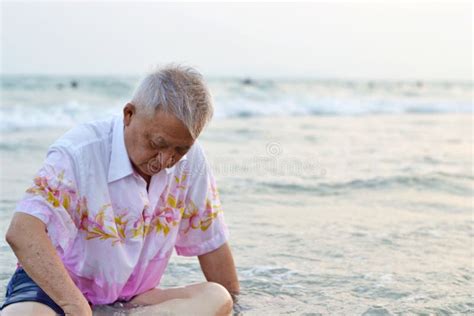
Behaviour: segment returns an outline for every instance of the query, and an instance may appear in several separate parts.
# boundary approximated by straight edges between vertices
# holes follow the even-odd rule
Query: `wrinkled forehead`
[[[156,145],[170,145],[182,147],[190,147],[194,142],[194,140],[186,129],[178,128],[167,128],[162,126],[160,127],[155,127],[149,128],[144,130],[144,134],[147,139],[151,141]]]
[[[168,142],[187,144],[192,143],[193,139],[187,127],[177,118],[172,114],[167,113],[163,111],[158,111],[153,114],[143,114],[140,123],[141,131],[150,139],[156,140],[154,139],[160,138]]]

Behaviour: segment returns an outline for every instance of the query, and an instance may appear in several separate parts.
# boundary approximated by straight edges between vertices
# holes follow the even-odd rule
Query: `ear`
[[[123,110],[124,122],[124,126],[128,126],[131,122],[132,118],[136,113],[136,108],[133,104],[129,103],[127,103],[124,108]]]

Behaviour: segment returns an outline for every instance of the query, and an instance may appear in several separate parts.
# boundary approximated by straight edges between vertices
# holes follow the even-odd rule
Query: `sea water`
[[[210,126],[200,137],[216,176],[242,290],[235,307],[235,314],[248,315],[389,315],[470,314],[474,313],[473,292],[473,232],[472,201],[474,186],[472,155],[472,82],[396,82],[317,80],[259,80],[216,79],[208,81],[215,100],[216,114]],[[5,233],[14,208],[44,158],[48,145],[68,129],[78,123],[119,113],[133,91],[137,77],[2,77],[0,158],[1,163],[0,232]],[[180,257],[174,255],[160,284],[163,288],[204,281],[197,259]],[[0,241],[0,295],[4,295],[7,282],[15,268],[16,258],[2,237]],[[95,308],[95,315],[151,315],[152,307],[132,309],[102,306]]]

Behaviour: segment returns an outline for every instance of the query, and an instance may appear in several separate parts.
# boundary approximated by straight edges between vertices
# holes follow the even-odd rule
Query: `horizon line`
[[[240,80],[263,81],[328,81],[369,82],[373,81],[380,82],[445,82],[472,83],[474,82],[473,78],[448,78],[444,79],[436,78],[407,77],[403,78],[375,77],[353,77],[349,76],[345,77],[337,76],[303,76],[289,75],[287,76],[279,75],[272,76],[264,75],[208,75],[203,74],[204,80]],[[0,73],[0,77],[50,77],[54,78],[67,77],[91,77],[95,78],[106,77],[120,77],[139,78],[143,77],[146,73],[115,73],[117,74],[105,73],[100,74],[98,73],[66,73],[62,74],[58,73]]]

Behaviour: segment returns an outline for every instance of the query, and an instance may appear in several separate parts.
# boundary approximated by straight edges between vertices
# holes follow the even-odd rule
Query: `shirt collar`
[[[125,144],[124,137],[124,130],[123,119],[121,116],[114,119],[114,124],[112,134],[112,144],[110,162],[108,176],[108,183],[112,182],[129,175],[133,173],[133,168],[128,156]]]
[[[124,132],[123,117],[116,117],[114,120],[113,134],[112,139],[112,146],[110,162],[108,176],[108,183],[112,182],[127,176],[133,174],[133,167],[131,163],[125,146],[124,136]],[[182,161],[187,160],[187,154],[185,154],[173,167],[165,169],[167,175],[174,172],[176,165]]]

